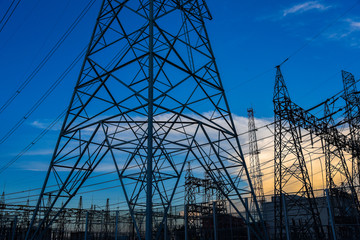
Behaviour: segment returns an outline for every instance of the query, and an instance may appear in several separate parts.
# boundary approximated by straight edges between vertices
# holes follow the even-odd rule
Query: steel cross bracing
[[[310,132],[310,134],[320,137],[324,140],[326,137],[326,143],[335,146],[341,150],[353,155],[360,156],[360,144],[357,140],[353,140],[347,136],[342,133],[335,127],[339,126],[336,124],[328,128],[326,121],[322,118],[320,119],[310,113],[309,114],[309,110],[305,110],[293,102],[288,98],[288,103],[289,109],[292,109],[292,121],[297,123],[296,127],[305,129]],[[349,119],[354,119],[359,115],[356,115]]]
[[[288,97],[288,108],[291,109],[291,119],[294,124],[293,129],[299,129],[298,135],[301,139],[301,132],[300,128],[303,128],[322,139],[323,148],[325,155],[326,168],[327,186],[330,190],[331,200],[338,198],[340,193],[335,189],[336,187],[333,180],[336,175],[342,175],[344,182],[343,187],[350,190],[351,204],[355,210],[355,212],[347,213],[349,211],[343,211],[339,214],[346,214],[354,216],[354,217],[358,223],[359,211],[359,202],[358,197],[355,191],[354,181],[354,177],[351,175],[344,157],[343,151],[347,152],[353,155],[359,153],[359,145],[356,141],[349,138],[338,131],[337,126],[332,119],[334,113],[330,111],[329,107],[325,102],[325,115],[323,118],[319,119],[294,103]],[[339,208],[340,204],[334,203],[333,201],[333,207]],[[280,73],[279,75],[281,75],[280,69],[278,69]]]
[[[254,116],[254,112],[252,108],[250,108],[246,111],[248,111],[248,123],[249,139],[249,143],[250,175],[253,182],[253,186],[257,200],[259,203],[261,209],[262,209],[262,205],[265,201],[263,186],[262,179],[262,173],[260,165],[258,145],[257,142],[256,129]],[[251,198],[251,203],[250,207],[253,214],[256,214],[256,205],[253,198],[252,200]]]
[[[83,210],[83,207],[82,196],[80,196],[78,206],[78,210],[76,214],[75,230],[78,232],[83,231],[83,225],[81,223],[81,218]]]
[[[355,83],[351,74],[342,71],[344,84],[346,81],[353,82],[352,86],[353,90],[345,90],[343,98],[348,100],[345,108],[348,115],[346,122],[349,122],[350,134],[350,138],[342,133],[337,128],[338,124],[329,125],[327,118],[333,116],[333,112],[322,118],[318,118],[291,101],[289,101],[289,105],[292,111],[293,122],[297,123],[297,127],[305,129],[314,135],[320,137],[325,140],[325,144],[328,144],[332,146],[336,146],[337,150],[347,152],[353,156],[353,160],[351,176],[352,177],[353,185],[357,185],[358,173],[357,159],[360,157],[360,148],[359,133],[359,111],[356,103],[357,95]]]
[[[323,239],[325,236],[322,226],[319,212],[303,154],[300,139],[300,132],[298,132],[298,124],[294,116],[296,109],[294,109],[287,90],[284,79],[279,66],[277,68],[273,100],[275,117],[274,122],[275,131],[274,138],[274,214],[275,225],[274,239],[285,239],[286,234],[284,230],[288,220],[285,216],[290,212],[297,212],[296,215],[303,215],[306,220],[296,229],[292,225],[290,230],[291,236],[301,239]],[[289,187],[289,182],[297,182],[297,184]],[[288,196],[287,192],[295,192]]]
[[[343,151],[352,154],[360,154],[360,145],[355,141],[343,134],[336,129],[337,125],[335,125],[330,128],[325,127],[326,124],[323,118],[320,119],[308,112],[310,110],[305,110],[293,102],[289,100],[288,106],[292,109],[293,122],[296,122],[299,128],[303,128],[310,132],[310,134],[324,138],[327,135],[327,143],[332,144],[330,145],[335,145]]]
[[[332,190],[341,187],[336,185],[334,179],[338,176],[336,175],[341,175],[341,179],[343,179],[342,187],[350,189],[353,198],[354,204],[356,209],[360,210],[360,206],[355,188],[353,177],[350,172],[348,168],[348,163],[347,163],[343,152],[339,146],[337,146],[337,142],[333,145],[329,143],[328,139],[330,135],[323,135],[323,148],[325,156],[326,178],[326,188],[330,190],[330,195]],[[323,120],[324,122],[324,132],[327,132],[329,128],[333,128],[335,122],[332,117],[333,113],[329,106],[329,102],[325,102],[324,107],[324,116]]]
[[[356,147],[360,145],[360,118],[359,114],[360,110],[360,103],[359,94],[356,85],[354,76],[350,73],[342,70],[342,77],[344,89],[344,93],[342,96],[346,102],[346,106],[345,107],[347,115],[347,121],[349,125],[350,135],[352,142],[354,145],[352,148],[352,175],[354,178],[355,185],[360,183],[360,151],[358,151]]]
[[[212,230],[209,233],[209,226],[207,226],[207,219],[212,216],[213,208],[213,203],[215,202],[217,214],[227,214],[227,209],[226,202],[223,195],[218,189],[215,183],[209,178],[208,174],[205,173],[204,178],[194,177],[192,170],[188,162],[188,167],[186,172],[185,181],[185,206],[187,209],[187,222],[184,223],[187,224],[187,233],[188,239],[207,238],[211,237]],[[221,186],[223,183],[217,183]]]
[[[196,212],[194,209],[196,206],[196,196],[198,192],[199,194],[199,187],[201,183],[201,179],[195,178],[192,172],[190,162],[188,162],[188,166],[185,177],[185,197],[184,208],[188,208],[186,210],[187,216],[187,220],[188,221],[183,224],[187,224],[188,230],[190,237],[191,238],[192,233],[198,226],[199,225],[197,219]]]
[[[104,224],[104,230],[100,232],[105,232],[106,237],[109,234],[110,230],[110,209],[109,198],[107,198],[106,206],[105,210],[104,219],[103,218]]]
[[[337,213],[337,218],[345,219],[349,216],[356,221],[357,225],[359,224],[359,212],[360,206],[355,187],[353,179],[348,168],[348,164],[343,153],[338,146],[334,145],[328,144],[327,138],[330,137],[325,135],[322,148],[323,148],[325,158],[326,180],[326,188],[329,189],[330,200],[333,213]],[[332,117],[334,112],[332,108],[331,110],[329,104],[327,100],[324,105],[324,113],[325,131],[335,125],[335,122]],[[349,196],[351,201],[344,203],[344,197],[347,193],[346,189],[350,190]],[[340,240],[341,236],[340,232],[342,227],[340,222],[340,226],[334,231]],[[342,179],[341,185],[337,185],[335,182],[336,177]],[[358,233],[356,230],[352,232],[353,235],[357,235]],[[355,229],[348,228],[348,232],[350,229],[353,230]],[[334,224],[336,225],[336,221]]]
[[[166,0],[131,0],[125,1],[105,0],[102,5],[75,89],[68,109],[27,235],[27,239],[38,239],[58,216],[101,162],[111,162],[117,171],[117,175],[133,221],[137,238],[142,239],[146,233],[146,239],[159,238],[186,163],[190,159],[195,159],[215,184],[234,210],[246,221],[243,210],[250,214],[249,228],[253,236],[259,239],[267,238],[266,230],[260,216],[260,224],[250,224],[255,221],[244,201],[244,197],[254,196],[254,193],[215,61],[205,26],[204,19],[212,19],[204,1]],[[39,221],[37,215],[45,196],[52,196],[51,205]],[[136,217],[136,211],[146,211],[146,224],[141,224]],[[153,207],[162,207],[164,216],[153,216],[152,211]],[[58,184],[56,190],[47,188],[54,182]],[[51,211],[55,207],[60,207],[59,211]],[[58,202],[65,202],[62,208]]]

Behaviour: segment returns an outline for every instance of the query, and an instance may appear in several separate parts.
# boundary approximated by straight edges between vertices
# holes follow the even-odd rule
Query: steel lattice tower
[[[290,99],[284,79],[279,66],[278,65],[276,74],[273,100],[274,104],[274,125],[275,129],[274,140],[274,201],[275,239],[285,239],[285,232],[283,228],[287,225],[286,214],[294,209],[301,209],[302,214],[308,215],[308,219],[295,234],[301,239],[309,238],[310,239],[324,239],[324,232],[321,223],[319,212],[316,202],[307,168],[302,150],[300,138],[301,134],[300,129],[294,119],[295,109]],[[288,182],[298,183],[291,186]],[[294,194],[287,194],[291,192]],[[305,200],[306,204],[303,203]]]
[[[135,228],[137,238],[142,239],[145,235],[145,239],[159,238],[169,209],[182,175],[186,162],[193,158],[207,173],[214,183],[223,182],[218,188],[238,214],[246,221],[241,209],[249,213],[244,201],[245,197],[254,196],[253,190],[240,145],[216,64],[205,26],[205,19],[212,19],[204,0],[105,0],[102,4],[78,80],[68,109],[27,235],[28,239],[38,239],[75,195],[99,164],[104,161],[110,161],[114,164]],[[255,221],[251,214],[249,226],[251,233],[259,239],[266,238],[267,234],[263,224],[251,225]],[[53,203],[38,223],[36,217],[45,196],[51,194]],[[146,212],[146,223],[144,227],[135,216],[136,211]],[[163,209],[163,216],[154,216],[152,212],[154,207]],[[59,205],[60,200],[65,203],[58,212],[53,212],[52,208]],[[58,183],[56,191],[47,187],[54,182]],[[32,227],[36,228],[35,232],[29,231]]]
[[[360,151],[359,147],[360,137],[360,118],[359,114],[360,110],[360,101],[356,85],[354,76],[350,73],[342,70],[342,76],[344,91],[343,97],[346,102],[346,107],[347,119],[349,126],[351,140],[353,144],[352,149],[352,174],[356,184],[360,184]]]
[[[76,232],[80,232],[83,231],[83,225],[81,221],[83,213],[83,207],[82,196],[80,196],[77,210],[76,215],[75,228]]]
[[[326,188],[329,189],[330,200],[331,200],[332,211],[338,215],[338,218],[346,219],[347,216],[352,216],[359,225],[359,212],[360,206],[353,179],[351,175],[343,152],[341,149],[339,142],[335,141],[332,145],[330,139],[331,133],[336,134],[334,130],[335,122],[333,119],[334,111],[331,109],[327,100],[324,104],[324,131],[328,134],[324,136],[325,143],[324,141],[323,146],[325,159],[326,179]],[[348,203],[344,203],[345,197],[348,191],[351,199]],[[343,179],[343,183],[336,183],[334,179],[338,178]],[[339,231],[335,230],[337,235],[341,238]],[[354,236],[355,232],[353,232]]]
[[[339,143],[335,141],[332,145],[330,139],[331,134],[337,134],[336,129],[334,132],[335,126],[335,122],[333,119],[334,112],[330,108],[328,102],[324,102],[324,131],[328,134],[324,136],[325,143],[324,141],[323,146],[325,158],[326,176],[326,188],[330,190],[330,194],[332,190],[340,187],[339,184],[336,184],[334,179],[339,175],[341,175],[341,179],[344,179],[342,185],[350,189],[351,193],[354,197],[354,202],[357,209],[358,209],[360,205],[359,205],[355,188],[353,178],[350,173],[344,154]]]
[[[249,142],[249,156],[250,162],[250,176],[253,182],[253,186],[257,200],[260,204],[260,208],[262,208],[262,205],[265,201],[263,186],[262,177],[263,176],[261,170],[259,157],[259,153],[260,153],[258,148],[256,132],[257,130],[255,125],[254,112],[252,108],[247,109],[248,115],[248,120]],[[255,215],[256,213],[256,206],[254,203],[254,199],[252,199],[251,204],[251,210]]]
[[[187,220],[188,221],[183,224],[187,224],[188,231],[188,235],[191,240],[193,232],[196,231],[196,227],[198,227],[197,220],[198,216],[196,216],[196,194],[200,192],[199,191],[200,179],[194,177],[191,167],[190,162],[188,162],[188,165],[185,177],[185,197],[184,208],[186,208],[186,211],[184,211],[187,215]]]

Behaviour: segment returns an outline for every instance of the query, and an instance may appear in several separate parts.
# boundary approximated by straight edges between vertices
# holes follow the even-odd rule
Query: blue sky
[[[290,56],[282,69],[291,96],[297,103],[305,108],[313,106],[342,89],[341,74],[342,69],[353,73],[358,80],[359,75],[358,71],[360,47],[360,4],[355,5],[356,1],[352,0],[342,1],[338,0],[320,1],[243,1],[229,0],[225,1],[207,0],[208,5],[213,17],[213,21],[207,21],[207,28],[231,109],[234,115],[239,116],[239,125],[245,127],[246,118],[240,118],[247,115],[246,109],[252,106],[255,111],[255,116],[262,121],[271,121],[273,114],[272,97],[275,73],[274,67]],[[35,0],[21,2],[14,14],[0,34],[0,67],[1,73],[0,106],[6,101],[37,66],[79,14],[89,1],[85,0],[72,1],[68,0],[56,1]],[[0,116],[1,127],[0,138],[5,134],[28,112],[31,107],[61,74],[88,43],[101,2],[97,0],[79,24],[47,63],[15,100]],[[25,147],[52,121],[65,109],[70,99],[80,67],[79,63],[46,100],[5,143],[0,144],[0,159],[1,165],[9,161]],[[46,168],[61,126],[57,125],[26,154],[0,175],[0,190],[5,187],[6,192],[31,189],[41,185],[45,173],[41,170]],[[1,2],[0,15],[2,17],[11,0]]]

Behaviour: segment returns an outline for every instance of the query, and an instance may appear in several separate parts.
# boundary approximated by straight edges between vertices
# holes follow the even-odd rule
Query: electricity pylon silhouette
[[[287,236],[291,233],[300,239],[323,239],[325,235],[322,227],[319,210],[316,203],[313,188],[310,179],[301,145],[301,130],[296,116],[298,108],[291,100],[282,74],[279,66],[277,66],[273,99],[274,107],[274,127],[275,129],[274,138],[274,210],[275,228],[274,239],[285,239],[285,234],[284,227],[288,228],[288,222],[287,213],[296,212],[296,216],[302,215],[308,219],[296,230],[286,229]]]
[[[351,176],[346,159],[338,141],[333,144],[329,143],[330,134],[324,137],[325,142],[322,147],[324,152],[326,175],[326,186],[330,198],[332,211],[338,215],[336,217],[345,219],[345,218],[350,216],[359,225],[359,212],[360,206],[355,186],[354,185],[354,177]],[[333,118],[334,110],[333,102],[326,101],[324,104],[324,126],[325,132],[335,134],[338,132],[334,129],[335,123]],[[344,195],[347,191],[350,201],[344,204]],[[353,236],[357,235],[356,228],[350,228],[346,231],[352,231]],[[341,236],[337,228],[335,228],[335,235]],[[337,178],[341,178],[341,183],[336,183]]]
[[[342,70],[342,77],[344,89],[344,93],[342,97],[343,97],[346,102],[346,115],[349,127],[350,135],[351,140],[353,144],[352,149],[352,170],[351,174],[352,174],[355,185],[360,184],[360,151],[358,145],[360,138],[359,136],[360,132],[359,122],[360,122],[359,112],[360,108],[360,100],[359,93],[357,90],[355,79],[353,74]]]
[[[101,162],[109,160],[113,162],[134,226],[137,238],[143,240],[144,232],[147,240],[159,238],[169,209],[179,184],[186,162],[194,159],[211,178],[217,185],[232,207],[245,220],[243,209],[250,214],[249,227],[252,235],[259,239],[268,238],[263,224],[250,224],[255,221],[244,202],[244,197],[252,197],[254,193],[241,149],[234,123],[227,102],[205,26],[204,19],[212,19],[204,0],[122,0],[106,0],[102,4],[80,74],[60,134],[27,235],[28,239],[39,239],[46,230],[70,201]],[[36,217],[45,195],[52,195],[52,203],[49,209],[37,223]],[[140,212],[145,212],[145,227],[135,215]],[[163,216],[153,215],[154,207],[162,208]],[[57,213],[51,211],[55,205],[59,206],[60,199],[64,204]],[[57,189],[48,189],[52,181],[57,183]]]
[[[261,169],[259,157],[260,152],[258,148],[256,132],[257,130],[255,125],[255,121],[253,108],[250,108],[247,110],[248,114],[248,120],[249,142],[249,154],[250,170],[250,174],[253,184],[253,186],[257,200],[260,204],[260,208],[262,209],[262,205],[264,204],[265,200],[263,186],[262,177],[263,175]],[[251,200],[251,210],[256,218],[257,211],[256,204],[252,198]]]

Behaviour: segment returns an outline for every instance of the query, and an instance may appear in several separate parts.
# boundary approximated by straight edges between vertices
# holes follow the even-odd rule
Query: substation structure
[[[262,206],[262,212],[271,236],[275,239],[358,239],[360,232],[359,212],[360,208],[359,199],[359,165],[360,161],[359,122],[360,118],[359,111],[360,104],[354,76],[350,72],[342,71],[343,90],[312,108],[305,110],[291,100],[279,65],[277,68],[273,100],[275,117],[274,122],[274,194],[269,202],[265,202]],[[315,163],[318,167],[316,171],[326,177],[323,183],[318,174],[315,179],[313,167]]]
[[[44,182],[34,206],[6,204],[5,195],[1,198],[0,233],[2,239],[191,239],[334,239],[358,239],[360,235],[360,206],[359,199],[360,173],[360,114],[360,100],[354,76],[349,72],[342,71],[344,87],[342,92],[309,109],[303,109],[291,100],[280,67],[276,67],[275,85],[273,98],[274,110],[274,122],[268,126],[273,140],[273,158],[268,161],[271,167],[262,164],[260,152],[262,148],[257,139],[253,109],[248,109],[249,159],[246,163],[232,115],[229,107],[204,22],[213,19],[204,0],[130,0],[126,1],[104,0],[102,4],[83,64]],[[121,210],[112,209],[108,199],[104,209],[97,209],[94,205],[87,209],[83,208],[83,197],[79,199],[78,208],[71,208],[85,182],[97,180],[91,174],[102,164],[112,164],[123,197]],[[324,185],[319,187],[311,163],[317,163],[325,177]],[[271,194],[264,194],[263,177],[269,174],[274,184]],[[178,205],[173,204],[175,196],[184,199],[184,204]],[[182,187],[186,190],[182,195],[176,191]],[[87,207],[90,201],[84,198]]]
[[[342,71],[344,90],[339,95],[330,98],[312,108],[305,110],[291,100],[279,66],[276,73],[274,99],[275,121],[268,125],[275,125],[271,129],[274,159],[270,160],[271,171],[269,175],[274,184],[274,193],[264,195],[263,179],[266,174],[261,159],[261,147],[258,143],[257,131],[253,109],[248,109],[248,135],[250,176],[253,183],[254,195],[244,198],[244,205],[235,210],[221,190],[226,184],[223,179],[212,179],[207,171],[200,171],[202,166],[193,160],[187,162],[184,172],[184,184],[183,205],[170,205],[167,214],[162,207],[153,208],[154,225],[158,226],[163,223],[164,227],[156,238],[163,239],[252,239],[259,237],[250,230],[262,227],[262,218],[270,239],[357,239],[360,230],[359,217],[359,171],[358,158],[359,150],[357,130],[359,126],[358,93],[354,76],[350,73]],[[77,208],[53,207],[52,214],[54,221],[46,228],[40,229],[43,233],[42,239],[138,239],[134,217],[140,229],[145,229],[146,217],[145,208],[132,213],[127,210],[115,210],[109,199],[101,210],[94,205],[87,209],[83,208],[83,200],[80,196]],[[38,231],[37,226],[30,227],[34,206],[6,204],[4,193],[1,198],[0,228],[0,239],[26,239],[26,233]],[[51,207],[52,199],[48,197],[45,205],[40,208],[35,222],[39,222]],[[323,175],[323,185],[320,189],[316,183],[322,180],[314,180],[313,162],[323,165],[317,173]],[[318,155],[314,160],[307,156],[309,148]],[[320,108],[322,116],[318,117],[310,112]],[[255,202],[258,202],[260,211],[257,211]],[[253,219],[249,220],[252,213]]]
[[[216,194],[216,188],[208,178],[201,179],[189,176],[186,181],[189,186],[192,190],[186,194],[185,201],[185,205],[172,206],[167,215],[166,226],[158,239],[174,239],[178,240],[185,239],[248,239],[248,229],[244,220],[240,218],[237,214],[226,208],[227,203],[222,200],[217,200],[219,195]],[[108,198],[104,209],[97,209],[97,205],[91,205],[90,209],[83,209],[81,196],[77,208],[64,208],[61,214],[44,233],[43,239],[72,240],[79,240],[90,239],[94,240],[131,239],[137,239],[135,227],[131,216],[127,210],[112,210],[109,199]],[[2,204],[0,214],[0,239],[10,239],[19,240],[25,239],[27,230],[28,230],[34,206]],[[201,197],[202,202],[189,204],[187,202],[191,194],[196,192]],[[135,214],[137,220],[144,224],[144,218],[147,214],[143,211]],[[161,209],[154,209],[153,213],[155,217],[164,215]],[[47,208],[40,209],[40,216],[46,213]],[[36,232],[36,227],[31,230]],[[204,202],[207,198],[210,202]],[[218,196],[214,198],[211,196]]]
[[[115,239],[137,239],[135,227],[131,216],[128,210],[115,210],[111,209],[108,198],[105,209],[96,209],[96,205],[92,205],[90,209],[82,209],[82,198],[79,199],[79,208],[65,208],[50,228],[48,228],[44,234],[43,239],[74,240],[78,240],[89,239],[98,240],[102,239],[106,240]],[[29,227],[34,206],[24,205],[2,205],[1,214],[1,222],[0,239],[25,239],[27,231]],[[167,216],[167,227],[159,239],[171,239],[184,239],[184,206],[173,206],[170,210]],[[135,217],[140,220],[144,218],[146,212],[136,212]],[[154,216],[164,215],[161,209],[154,209]],[[40,209],[40,216],[46,213],[47,208]],[[37,230],[33,227],[32,231]]]

